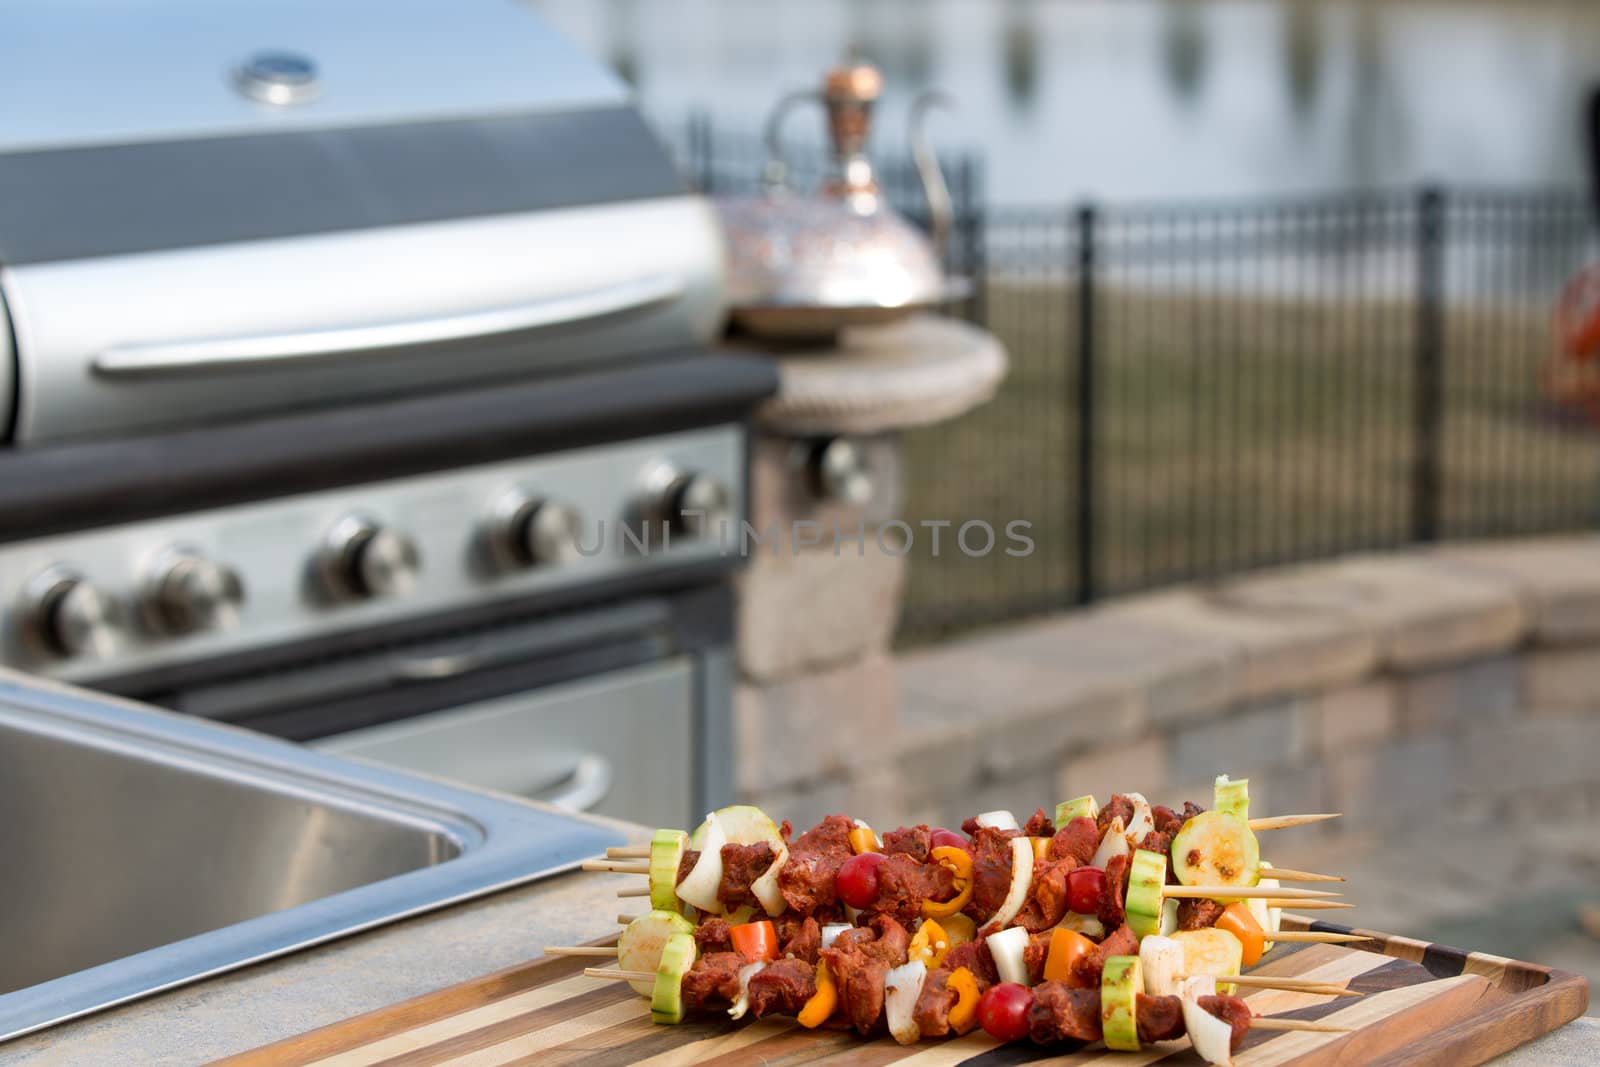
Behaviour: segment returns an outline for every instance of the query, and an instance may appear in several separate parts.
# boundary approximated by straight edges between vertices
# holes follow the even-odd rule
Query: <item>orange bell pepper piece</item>
[[[956,992],[958,1000],[950,1009],[947,1016],[950,1027],[958,1034],[966,1034],[976,1025],[978,1005],[980,998],[976,976],[967,968],[961,967],[952,972],[947,980],[947,989]]]
[[[733,949],[751,961],[762,960],[770,962],[777,959],[779,951],[778,939],[774,924],[769,919],[756,922],[739,924],[730,927],[729,934]]]
[[[949,901],[924,900],[922,904],[922,915],[926,918],[941,919],[954,915],[962,910],[971,899],[973,888],[973,867],[972,856],[966,849],[955,846],[939,846],[932,850],[932,858],[941,865],[952,871],[955,876],[956,895]]]
[[[837,987],[828,968],[826,961],[822,960],[818,963],[815,973],[816,992],[803,1006],[797,1017],[798,1022],[804,1027],[813,1029],[823,1024],[833,1015],[838,1005]]]
[[[1266,939],[1264,930],[1243,901],[1236,901],[1225,908],[1215,925],[1217,929],[1225,930],[1235,935],[1243,947],[1242,966],[1249,967],[1257,963],[1263,954]]]
[[[1098,947],[1089,938],[1078,932],[1058,927],[1052,932],[1043,974],[1046,981],[1072,981],[1073,967],[1077,960],[1093,952]]]
[[[854,853],[858,854],[881,851],[877,836],[870,827],[862,826],[857,826],[848,831],[847,837]]]
[[[1030,837],[1036,865],[1048,859],[1048,851],[1053,837]]]

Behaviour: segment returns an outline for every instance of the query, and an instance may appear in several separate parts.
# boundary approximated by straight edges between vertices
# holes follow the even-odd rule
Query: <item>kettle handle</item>
[[[910,143],[916,168],[922,184],[929,210],[933,244],[942,261],[947,249],[953,217],[952,200],[937,157],[926,135],[925,120],[927,112],[936,107],[954,108],[954,101],[946,94],[936,91],[927,91],[918,95],[911,106],[908,122]]]
[[[763,186],[769,193],[788,188],[788,165],[784,155],[781,137],[783,124],[797,105],[809,102],[823,102],[823,95],[815,90],[797,90],[784,95],[774,106],[765,124],[763,138],[767,152],[767,158],[763,173]]]

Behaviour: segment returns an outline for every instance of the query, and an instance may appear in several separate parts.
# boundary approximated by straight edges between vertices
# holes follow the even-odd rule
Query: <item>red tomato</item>
[[[978,1020],[984,1031],[999,1040],[1007,1042],[1021,1039],[1029,1035],[1028,1013],[1033,1001],[1033,995],[1027,988],[1019,984],[1006,982],[997,984],[989,988],[979,1000],[977,1011]]]
[[[879,891],[878,867],[887,858],[885,854],[877,852],[865,852],[851,857],[842,864],[837,873],[835,887],[839,898],[847,905],[860,909],[868,908],[876,901]]]
[[[930,834],[930,849],[943,846],[952,846],[971,851],[971,842],[963,835],[945,828],[936,828]]]
[[[1105,871],[1099,867],[1083,866],[1074,869],[1067,874],[1067,884],[1068,905],[1071,911],[1080,914],[1096,914],[1099,903],[1106,890],[1107,882]]]

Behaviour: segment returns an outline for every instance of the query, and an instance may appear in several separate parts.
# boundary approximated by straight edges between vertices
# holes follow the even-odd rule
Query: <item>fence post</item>
[[[1422,188],[1418,201],[1417,250],[1417,306],[1414,401],[1415,462],[1413,488],[1413,538],[1421,543],[1437,540],[1440,531],[1443,376],[1444,229],[1445,195],[1441,188],[1431,186]]]
[[[1095,289],[1097,210],[1091,203],[1077,208],[1075,220],[1077,254],[1076,385],[1077,432],[1075,465],[1077,486],[1076,541],[1077,603],[1088,604],[1097,597],[1096,573],[1097,471],[1095,416],[1096,412]]]

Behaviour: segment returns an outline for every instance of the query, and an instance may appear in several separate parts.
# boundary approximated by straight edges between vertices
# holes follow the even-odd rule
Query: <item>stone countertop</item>
[[[617,932],[617,889],[637,882],[632,876],[570,872],[363,933],[187,986],[0,1045],[0,1064],[141,1065],[194,1065],[241,1052],[526,961],[540,954],[544,945],[574,945]],[[637,841],[648,840],[645,830],[624,828]]]

